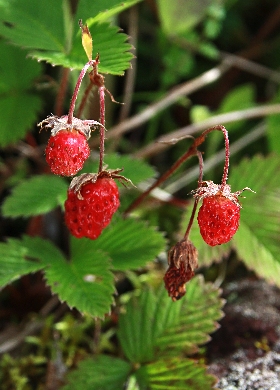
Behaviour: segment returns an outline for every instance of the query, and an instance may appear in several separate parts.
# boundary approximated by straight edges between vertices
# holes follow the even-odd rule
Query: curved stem
[[[224,169],[222,178],[221,183],[221,190],[222,192],[227,182],[229,167],[229,160],[230,154],[229,143],[228,132],[224,126],[222,125],[217,125],[215,126],[210,128],[204,131],[203,134],[205,136],[214,130],[222,131],[224,136],[225,142],[225,156]]]
[[[83,79],[89,67],[93,66],[97,63],[96,62],[95,60],[90,60],[83,68],[81,71],[76,84],[71,101],[68,115],[68,124],[72,124],[75,105],[80,87]]]
[[[137,198],[135,200],[125,211],[124,214],[126,216],[133,210],[138,207],[145,198],[150,194],[153,189],[157,187],[161,184],[177,170],[180,166],[183,163],[190,157],[196,154],[197,154],[197,140],[195,140],[188,150],[172,165],[170,169],[169,169],[161,176],[144,192]]]
[[[195,198],[191,216],[185,233],[184,238],[185,239],[187,240],[189,236],[190,231],[193,223],[199,199],[200,198]],[[200,186],[201,181],[202,183],[203,177],[203,170],[204,166],[202,154],[201,152],[197,150],[196,152],[199,162],[199,177],[198,182]]]

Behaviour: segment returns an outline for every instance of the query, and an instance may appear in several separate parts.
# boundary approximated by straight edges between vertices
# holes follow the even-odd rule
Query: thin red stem
[[[188,150],[173,164],[169,170],[168,170],[161,176],[144,192],[125,210],[124,215],[126,215],[139,206],[144,199],[150,194],[152,190],[160,185],[178,169],[182,163],[183,163],[190,157],[196,154],[197,152],[196,147],[196,143],[195,141]]]
[[[100,173],[103,169],[103,165],[105,146],[104,148],[105,138],[105,88],[106,87],[103,86],[99,87],[100,110],[100,124],[101,124],[99,132],[100,132],[100,154],[99,167],[99,171]]]
[[[223,174],[221,182],[221,191],[223,190],[226,184],[228,178],[229,166],[230,151],[229,144],[228,132],[224,126],[222,125],[217,125],[215,126],[210,128],[204,131],[202,135],[206,136],[206,135],[214,130],[222,131],[224,136],[225,144],[225,160]]]
[[[195,198],[191,216],[185,233],[184,238],[187,240],[189,236],[190,231],[193,223],[197,207],[199,199],[197,198]],[[197,150],[197,155],[199,162],[199,176],[198,183],[201,183],[203,179],[203,168],[204,166],[202,154],[201,152]]]
[[[95,60],[90,60],[83,68],[78,78],[73,94],[70,104],[70,106],[68,116],[68,124],[72,124],[74,111],[77,98],[80,87],[83,79],[89,67],[93,66],[97,63],[96,62]]]

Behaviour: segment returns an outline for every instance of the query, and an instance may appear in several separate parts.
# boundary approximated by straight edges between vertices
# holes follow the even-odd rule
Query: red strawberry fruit
[[[241,207],[238,203],[220,194],[215,195],[204,198],[197,217],[201,235],[204,240],[208,245],[213,246],[223,244],[231,240],[231,239],[236,232],[239,226],[240,212]]]
[[[202,205],[199,210],[197,217],[201,235],[206,243],[211,246],[221,245],[231,240],[231,239],[238,229],[239,225],[241,204],[239,203],[238,196],[245,190],[253,191],[247,187],[232,194],[230,185],[226,184],[216,184],[211,181],[202,181],[197,189],[193,191],[194,197],[198,200],[202,200]]]
[[[115,182],[112,178],[95,175],[92,180],[82,182],[81,184],[70,186],[67,199],[65,202],[65,222],[71,233],[73,235],[78,238],[86,237],[91,239],[95,239],[100,235],[102,231],[110,222],[113,215],[120,205],[118,188]]]
[[[61,129],[56,134],[51,136],[47,145],[45,153],[46,153],[46,160],[50,167],[51,171],[55,174],[65,176],[72,176],[76,174],[83,167],[85,160],[89,157],[90,153],[90,149],[87,142],[86,136],[81,132],[75,129],[67,130],[69,129]]]

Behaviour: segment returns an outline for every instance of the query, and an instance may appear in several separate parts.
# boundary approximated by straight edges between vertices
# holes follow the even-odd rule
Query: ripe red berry
[[[204,198],[197,217],[201,235],[204,240],[208,245],[213,246],[223,244],[231,240],[231,239],[236,232],[239,226],[240,212],[240,206],[237,201],[234,201],[221,194],[215,194],[217,195],[208,196]]]
[[[100,235],[102,231],[110,222],[113,215],[120,205],[118,188],[114,180],[107,177],[99,178],[94,182],[85,182],[78,191],[70,188],[68,191],[68,196],[65,202],[65,222],[71,233],[78,238],[85,237],[92,239],[96,239]]]
[[[90,155],[90,149],[87,142],[86,137],[84,134],[74,129],[70,130],[59,130],[55,135],[50,137],[48,144],[46,148],[46,160],[54,174],[65,176],[72,176],[76,174],[80,170],[81,170],[85,161]]]

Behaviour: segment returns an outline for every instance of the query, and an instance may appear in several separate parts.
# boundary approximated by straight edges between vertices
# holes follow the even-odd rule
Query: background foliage
[[[0,260],[1,312],[0,379],[4,389],[78,388],[91,389],[213,389],[217,379],[206,370],[207,343],[222,317],[223,300],[219,286],[243,277],[260,278],[280,288],[279,238],[280,214],[279,194],[280,144],[278,133],[279,111],[279,6],[277,1],[203,0],[156,0],[38,1],[0,0],[0,155],[1,225]],[[120,185],[121,206],[109,227],[94,241],[70,237],[64,224],[62,211],[70,180],[50,174],[44,158],[44,150],[49,134],[38,131],[36,124],[51,113],[58,115],[66,114],[76,78],[87,59],[82,47],[78,23],[80,19],[89,26],[93,39],[93,52],[100,55],[99,71],[106,75],[106,85],[122,105],[106,100],[107,133],[105,162],[110,169],[121,168],[137,188],[127,189]],[[230,183],[234,192],[248,186],[257,193],[244,192],[239,231],[230,243],[210,249],[202,240],[195,220],[190,237],[199,252],[199,274],[188,284],[185,298],[173,303],[162,286],[162,279],[167,266],[167,250],[182,237],[189,219],[193,202],[189,194],[197,186],[198,166],[196,159],[190,159],[125,219],[123,213],[133,200],[186,151],[193,140],[187,139],[216,124],[223,124],[228,128],[231,147]],[[218,131],[209,135],[201,148],[204,158],[204,179],[219,183],[222,175],[224,154],[223,138]],[[92,153],[82,172],[96,172],[98,168],[98,133],[94,132],[90,140]],[[93,91],[83,115],[98,121],[98,97]],[[14,333],[7,336],[7,329],[11,328],[12,317]],[[85,79],[79,99],[87,87]]]

